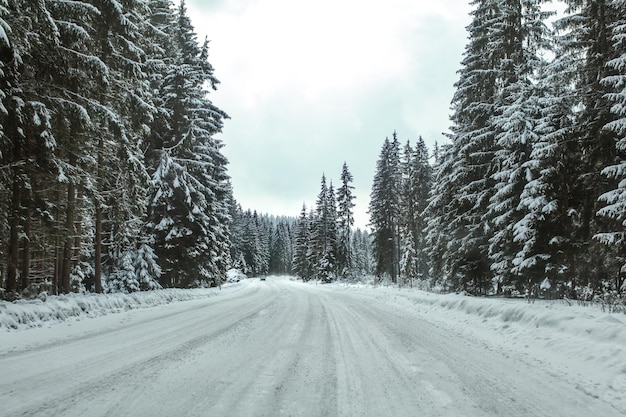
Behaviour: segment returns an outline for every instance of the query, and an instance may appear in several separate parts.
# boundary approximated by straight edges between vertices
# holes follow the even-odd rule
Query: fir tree
[[[351,241],[352,228],[354,224],[354,215],[353,210],[355,205],[353,191],[354,187],[351,184],[353,177],[348,168],[347,163],[344,162],[340,179],[341,181],[341,186],[337,191],[337,207],[338,211],[337,216],[337,269],[342,276],[346,276],[353,268],[353,257]]]
[[[385,139],[377,164],[370,199],[369,212],[373,238],[373,248],[376,266],[375,271],[378,276],[386,275],[390,277],[392,282],[396,282],[398,278],[400,210],[399,198],[400,194],[400,169],[399,146],[396,133],[394,132],[392,141]]]
[[[427,276],[427,264],[425,235],[426,223],[426,216],[425,212],[428,201],[432,178],[432,169],[428,160],[428,151],[421,136],[413,149],[408,141],[404,150],[403,169],[400,204],[401,204],[400,247],[400,272],[405,279],[421,278]]]
[[[315,271],[315,276],[319,279],[329,282],[335,279],[337,273],[336,268],[336,207],[333,186],[328,187],[326,181],[324,174],[321,181],[321,189],[316,202],[315,215],[311,224],[311,233],[310,244],[307,256]]]
[[[303,205],[300,216],[298,221],[294,246],[293,265],[293,273],[304,281],[308,281],[311,277],[312,273],[312,268],[308,256],[308,252],[310,245],[310,223],[305,203]]]
[[[624,290],[624,275],[626,271],[626,241],[625,237],[626,219],[626,13],[626,2],[622,0],[614,0],[610,5],[615,9],[617,16],[611,27],[611,31],[615,58],[611,59],[607,64],[613,72],[601,80],[602,84],[611,90],[606,96],[612,103],[611,111],[616,118],[604,125],[604,129],[614,133],[616,137],[615,148],[616,162],[607,166],[602,170],[602,174],[613,180],[614,188],[607,191],[599,197],[600,201],[606,204],[597,213],[604,218],[612,220],[605,230],[596,234],[595,238],[604,243],[615,248],[616,257],[620,265],[619,272],[615,274],[616,280],[613,286],[619,290]]]
[[[167,53],[165,72],[159,87],[164,98],[162,107],[168,110],[160,114],[165,120],[155,121],[154,128],[164,129],[151,137],[155,166],[152,172],[152,183],[150,211],[151,220],[150,225],[156,238],[156,252],[163,267],[163,285],[184,286],[220,282],[229,263],[228,230],[228,178],[226,174],[226,160],[220,152],[221,144],[212,137],[220,131],[225,113],[215,107],[206,97],[205,85],[216,86],[218,82],[207,59],[207,42],[201,47],[197,42],[195,33],[186,12],[186,7],[183,1],[179,7],[175,23],[163,24],[164,29],[171,28],[173,39],[173,50]]]
[[[530,159],[533,145],[539,140],[539,127],[541,120],[540,90],[536,85],[535,80],[543,64],[539,56],[540,51],[550,48],[547,28],[543,22],[550,15],[541,11],[541,1],[521,1],[518,8],[508,9],[509,14],[506,20],[520,41],[511,43],[509,53],[513,66],[508,85],[504,85],[492,123],[497,131],[496,140],[497,149],[494,156],[494,164],[498,169],[490,176],[494,182],[494,192],[491,196],[487,210],[487,217],[491,220],[492,228],[489,240],[489,254],[495,282],[499,288],[505,283],[521,284],[523,280],[517,277],[523,276],[536,284],[543,278],[542,263],[536,264],[532,261],[520,264],[518,255],[523,245],[527,245],[531,239],[526,239],[525,222],[521,220],[525,215],[525,207],[521,203],[522,191],[532,179]]]

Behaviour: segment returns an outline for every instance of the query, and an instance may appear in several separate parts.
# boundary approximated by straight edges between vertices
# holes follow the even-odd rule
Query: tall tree
[[[311,279],[312,273],[312,267],[309,259],[307,255],[310,245],[310,230],[311,226],[305,203],[303,205],[297,225],[294,248],[293,263],[293,273],[304,281]]]
[[[611,111],[613,104],[610,98],[611,86],[601,81],[615,74],[615,68],[607,64],[620,56],[612,40],[612,30],[624,8],[611,0],[566,0],[565,16],[555,23],[559,31],[557,60],[567,76],[567,80],[574,88],[572,94],[575,100],[568,114],[573,122],[567,139],[577,144],[578,159],[570,187],[570,215],[574,223],[570,249],[571,263],[568,267],[569,274],[581,282],[597,287],[601,276],[614,275],[619,266],[612,255],[606,253],[616,247],[601,245],[591,238],[605,227],[608,220],[605,216],[595,216],[605,203],[599,196],[617,187],[618,178],[602,175],[602,169],[613,165],[617,157],[616,143],[618,138],[616,131],[604,128],[619,117]],[[589,252],[601,254],[590,259],[584,259]]]
[[[207,60],[208,44],[199,46],[183,0],[179,6],[175,22],[162,24],[163,31],[170,28],[173,41],[172,50],[166,52],[163,80],[158,84],[160,95],[164,98],[158,120],[154,121],[151,148],[154,164],[151,169],[150,225],[156,239],[156,253],[163,267],[162,285],[170,286],[186,286],[220,281],[229,261],[228,234],[228,178],[226,174],[226,160],[220,152],[221,144],[212,137],[222,129],[222,121],[226,114],[213,105],[206,97],[205,84],[215,88],[218,83]]]
[[[425,236],[426,232],[426,211],[432,180],[432,168],[429,162],[428,150],[423,139],[420,136],[414,149],[408,141],[404,150],[404,157],[402,166],[401,207],[400,238],[401,242],[400,251],[400,272],[405,279],[409,279],[427,277],[428,271]]]
[[[400,175],[400,167],[399,144],[396,132],[394,132],[392,141],[385,139],[377,164],[370,197],[369,212],[373,238],[373,248],[376,265],[376,274],[380,276],[385,275],[389,276],[393,282],[397,282],[398,273],[399,249],[400,205],[399,201],[401,180]]]
[[[353,267],[353,257],[351,241],[352,229],[354,223],[354,201],[355,197],[353,194],[354,186],[351,185],[353,179],[346,162],[344,162],[340,178],[341,186],[337,190],[337,241],[337,268],[341,276],[345,276],[350,272]]]
[[[315,215],[311,224],[311,233],[310,244],[307,257],[314,269],[316,278],[326,281],[330,281],[336,278],[336,241],[337,237],[336,232],[336,206],[334,192],[332,185],[328,186],[326,180],[326,176],[323,175],[321,181],[321,189],[316,201]]]
[[[604,218],[611,220],[605,228],[595,235],[596,239],[610,246],[615,247],[616,259],[619,263],[620,270],[615,274],[616,280],[614,284],[615,288],[625,290],[626,260],[626,121],[626,0],[615,0],[610,3],[616,14],[616,18],[611,26],[611,38],[615,57],[607,62],[608,68],[612,71],[601,80],[602,84],[611,90],[606,96],[612,103],[611,111],[616,118],[605,125],[604,129],[613,133],[616,137],[615,148],[616,159],[614,163],[607,166],[602,170],[602,174],[613,180],[614,187],[600,195],[600,201],[606,204],[597,213]]]
[[[551,14],[542,11],[541,6],[542,1],[532,0],[518,1],[518,6],[505,9],[507,23],[514,38],[509,44],[508,56],[512,64],[507,84],[503,86],[495,113],[492,118],[492,124],[496,130],[496,149],[493,163],[497,168],[490,178],[494,181],[494,191],[490,198],[486,216],[491,220],[492,228],[489,240],[489,253],[494,282],[500,289],[503,283],[519,285],[531,277],[536,285],[544,276],[543,263],[532,263],[518,264],[518,254],[528,242],[525,238],[525,206],[521,204],[522,193],[532,178],[530,170],[532,148],[539,139],[542,110],[539,98],[542,92],[536,82],[537,77],[544,63],[538,53],[551,49],[548,30],[544,22]]]

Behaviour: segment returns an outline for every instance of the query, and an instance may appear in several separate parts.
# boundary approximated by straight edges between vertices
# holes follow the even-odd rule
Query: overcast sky
[[[337,187],[343,163],[347,163],[354,177],[356,226],[363,228],[369,221],[367,210],[375,166],[384,140],[396,130],[402,143],[422,136],[429,146],[446,141],[442,135],[449,127],[450,104],[467,37],[465,27],[469,24],[470,0],[325,0],[307,1],[281,0],[187,0],[188,11],[201,41],[207,36],[210,41],[210,61],[221,84],[210,96],[214,103],[229,114],[221,138],[224,143],[236,200],[244,207],[271,214],[298,216],[303,203],[312,208],[319,192],[322,173]]]

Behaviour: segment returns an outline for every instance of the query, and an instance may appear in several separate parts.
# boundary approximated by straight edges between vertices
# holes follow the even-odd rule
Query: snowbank
[[[346,291],[387,302],[396,307],[400,315],[409,310],[450,331],[479,342],[496,353],[517,358],[530,366],[542,367],[570,382],[587,395],[605,400],[626,415],[626,314],[618,313],[609,314],[596,304],[583,306],[571,301],[557,300],[540,300],[530,303],[523,299],[484,298],[450,294],[442,295],[404,288],[380,287],[357,285],[334,284],[328,287],[336,291]]]
[[[242,280],[247,278],[247,277],[241,270],[237,269],[229,269],[231,270],[227,271],[227,276],[226,281],[229,282],[238,282]]]
[[[128,310],[155,306],[175,302],[215,296],[219,294],[220,290],[216,288],[208,289],[167,289],[132,293],[128,294],[117,293],[107,294],[72,294],[56,296],[49,296],[44,300],[20,300],[13,302],[0,301],[0,330],[40,327],[47,323],[58,322],[86,317],[95,317]],[[228,288],[238,284],[227,284]]]

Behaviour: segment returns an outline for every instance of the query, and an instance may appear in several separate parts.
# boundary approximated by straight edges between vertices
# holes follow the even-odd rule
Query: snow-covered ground
[[[469,338],[484,345],[486,349],[515,359],[532,367],[539,367],[553,375],[567,381],[588,396],[601,399],[613,405],[626,416],[626,314],[609,314],[603,311],[599,305],[578,305],[576,301],[554,300],[538,300],[530,304],[522,299],[481,298],[452,294],[441,295],[416,290],[356,285],[333,284],[333,291],[346,291],[394,305],[399,311],[411,310],[423,316],[425,320],[438,323],[452,334],[464,338]]]
[[[305,284],[287,278],[271,277],[266,281],[250,279],[215,290],[163,291],[125,296],[83,296],[49,297],[47,301],[0,305],[0,416],[30,415],[37,416],[179,416],[233,415],[242,416],[316,416],[320,415],[425,416],[626,416],[626,315],[603,313],[599,308],[570,305],[562,301],[538,301],[530,305],[521,300],[489,299],[452,295],[437,295],[409,289],[336,284],[325,285]]]
[[[86,318],[91,318],[134,309],[151,307],[171,303],[215,296],[224,291],[230,291],[238,284],[228,283],[223,285],[221,290],[217,288],[197,289],[170,289],[130,293],[130,294],[117,293],[107,294],[72,294],[56,296],[49,296],[31,300],[19,300],[15,302],[8,302],[0,300],[0,331],[10,329],[18,329],[47,326],[55,322],[61,322],[79,320]]]

